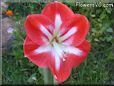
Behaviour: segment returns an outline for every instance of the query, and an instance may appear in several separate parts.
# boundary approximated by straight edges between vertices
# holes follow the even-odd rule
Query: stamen
[[[56,28],[54,31],[53,37],[50,39],[50,43],[53,47],[53,42],[61,43],[60,42],[59,37],[58,33],[59,34],[56,30],[55,32]]]

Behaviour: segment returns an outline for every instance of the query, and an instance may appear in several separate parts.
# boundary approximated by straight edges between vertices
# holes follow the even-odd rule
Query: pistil
[[[59,38],[58,31],[54,31],[54,33],[52,39],[50,39],[50,43],[53,47],[53,42],[60,43]]]

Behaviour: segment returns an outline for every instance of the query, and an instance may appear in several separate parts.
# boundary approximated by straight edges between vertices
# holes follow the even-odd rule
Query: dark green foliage
[[[14,14],[14,16],[24,16],[25,17],[29,14],[40,13],[45,4],[46,3],[31,3],[33,2],[29,3],[25,2],[27,3],[8,3],[9,5],[9,9],[12,10],[13,10]]]
[[[91,51],[88,56],[86,60],[78,67],[73,69],[71,75],[68,80],[67,80],[62,84],[104,84],[108,83],[110,84],[114,83],[114,68],[113,70],[114,60],[112,50],[112,45],[114,42],[112,42],[113,39],[112,34],[114,34],[112,28],[112,21],[113,23],[111,16],[113,11],[111,10],[114,8],[86,8],[76,7],[74,3],[69,3],[63,2],[67,5],[76,13],[86,15],[90,22],[91,26],[90,25],[90,30],[87,36],[87,38],[90,42],[91,46]],[[23,25],[24,23],[25,17],[29,14],[40,13],[42,9],[46,4],[44,3],[10,3],[10,5],[8,9],[10,9],[14,11],[14,16],[13,18],[15,22],[16,20],[15,28],[15,32],[13,33],[14,39],[10,44],[10,50],[8,47],[8,50],[3,55],[3,84],[29,84],[27,83],[34,84],[43,84],[43,77],[38,69],[38,67],[33,64],[27,59],[24,57],[23,52],[23,42],[25,38],[25,33]],[[34,78],[35,76],[36,80]]]

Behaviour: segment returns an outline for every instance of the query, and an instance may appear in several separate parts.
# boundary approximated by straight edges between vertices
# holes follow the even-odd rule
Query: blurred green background
[[[114,42],[113,34],[114,34],[112,27],[112,26],[114,22],[114,15],[113,17],[114,11],[112,7],[103,8],[105,7],[80,7],[75,5],[75,3],[66,2],[62,2],[65,4],[69,7],[76,13],[86,15],[89,20],[91,25],[90,30],[87,36],[88,41],[89,40],[92,47],[91,46],[91,51],[88,56],[86,60],[78,67],[73,69],[71,74],[69,78],[63,83],[61,84],[114,84],[114,58],[112,50]],[[2,64],[3,68],[2,74],[3,84],[42,84],[44,83],[43,79],[43,75],[41,75],[41,74],[38,67],[30,62],[27,58],[24,57],[23,50],[23,42],[25,38],[25,33],[23,25],[25,19],[28,14],[33,14],[40,13],[46,4],[47,3],[34,3],[30,2],[22,3],[12,3],[8,2],[8,10],[12,10],[14,14],[12,17],[10,17],[14,22],[15,20],[15,30],[13,33],[13,40],[8,42],[7,47],[7,51],[6,49],[4,53],[3,51],[3,60]],[[3,16],[6,16],[4,13]]]

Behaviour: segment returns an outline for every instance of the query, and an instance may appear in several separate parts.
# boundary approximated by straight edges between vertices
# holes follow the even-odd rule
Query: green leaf
[[[109,60],[114,60],[113,54],[112,51],[110,51],[108,57]]]

